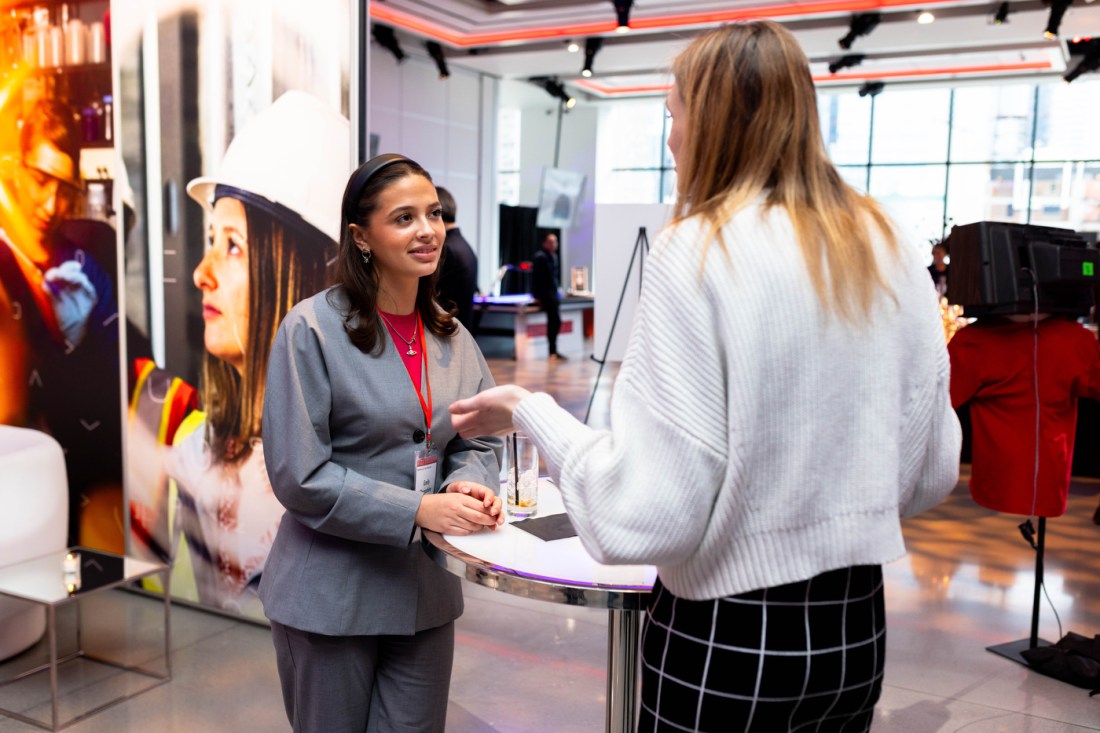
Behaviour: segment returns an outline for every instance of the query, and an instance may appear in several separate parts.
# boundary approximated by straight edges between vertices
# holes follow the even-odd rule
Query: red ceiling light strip
[[[518,42],[603,34],[613,32],[617,26],[614,19],[593,23],[551,27],[512,30],[489,33],[465,33],[442,27],[380,3],[372,3],[370,7],[370,17],[456,47],[468,47]]]
[[[1049,70],[1052,66],[1049,61],[1036,61],[1005,64],[997,64],[900,70],[876,72],[818,75],[814,77],[814,81],[819,83],[833,81],[841,82],[852,81],[864,81],[885,79],[987,73],[1003,73],[1025,71]]]
[[[770,6],[749,7],[710,12],[632,18],[630,28],[641,30],[655,30],[694,25],[710,25],[738,20],[852,13],[898,7],[923,7],[952,2],[956,0],[819,0],[815,2],[778,4]],[[613,18],[602,22],[533,28],[521,28],[503,31],[480,33],[461,32],[426,21],[412,14],[381,3],[370,3],[370,17],[456,47],[466,47],[613,33],[617,25]]]
[[[947,67],[876,72],[818,75],[813,76],[815,83],[842,82],[855,82],[896,78],[911,78],[968,75],[983,73],[1006,73],[1026,71],[1049,70],[1053,65],[1048,61]],[[664,84],[624,86],[608,86],[589,80],[569,81],[572,85],[584,88],[606,97],[643,94],[667,93],[672,85]]]

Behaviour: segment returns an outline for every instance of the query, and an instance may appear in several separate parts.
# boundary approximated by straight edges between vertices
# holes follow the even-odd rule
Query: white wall
[[[495,114],[498,83],[495,79],[449,65],[450,77],[441,81],[434,61],[418,48],[405,45],[406,58],[399,64],[390,53],[372,43],[369,62],[368,131],[379,136],[379,153],[397,152],[415,160],[431,174],[435,183],[448,189],[457,201],[456,223],[479,257],[479,284],[484,291],[492,282],[498,257],[495,193]]]

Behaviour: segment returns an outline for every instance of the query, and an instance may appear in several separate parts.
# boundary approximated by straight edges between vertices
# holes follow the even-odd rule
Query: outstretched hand
[[[530,395],[529,391],[516,385],[502,385],[483,391],[469,398],[452,403],[449,408],[454,428],[462,437],[471,437],[487,435],[505,435],[514,431],[512,415],[515,408],[521,400]]]

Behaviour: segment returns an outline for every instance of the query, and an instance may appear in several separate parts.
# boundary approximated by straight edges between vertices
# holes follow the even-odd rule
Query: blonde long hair
[[[673,223],[698,215],[709,225],[724,250],[719,228],[739,211],[766,192],[766,206],[781,206],[788,212],[816,294],[826,311],[835,310],[847,321],[868,313],[877,289],[890,291],[876,258],[869,224],[880,232],[891,253],[897,253],[897,242],[890,222],[874,201],[846,185],[829,159],[821,136],[816,98],[808,60],[791,33],[773,21],[756,21],[727,25],[696,38],[673,62],[672,71],[686,118],[686,128],[677,158],[678,204]]]

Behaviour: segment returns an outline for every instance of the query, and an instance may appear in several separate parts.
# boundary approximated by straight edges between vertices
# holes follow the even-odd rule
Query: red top
[[[380,315],[384,318],[383,325],[389,333],[394,344],[412,380],[414,387],[419,391],[421,387],[421,341],[417,318],[417,310],[407,315],[397,315],[379,311]],[[407,354],[411,350],[417,353],[411,355]],[[408,342],[412,341],[411,347]]]
[[[1100,398],[1100,343],[1085,327],[1071,321],[1051,318],[1038,322],[1038,383],[1040,440],[1036,443],[1035,324],[996,319],[988,323],[978,322],[958,331],[948,345],[951,364],[951,399],[955,408],[969,401],[972,430],[972,473],[969,486],[974,500],[987,508],[1006,513],[1052,517],[1061,515],[1066,511],[1079,397]],[[1035,477],[1036,451],[1040,462],[1037,483]]]

